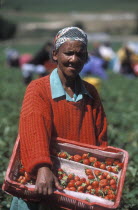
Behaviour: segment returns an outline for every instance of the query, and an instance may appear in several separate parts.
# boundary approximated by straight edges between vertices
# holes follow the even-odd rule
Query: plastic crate
[[[128,152],[124,150],[117,148],[108,146],[103,148],[95,146],[91,146],[87,144],[82,144],[77,142],[59,138],[55,139],[54,139],[50,142],[56,142],[61,149],[61,150],[65,151],[66,149],[70,151],[75,152],[76,151],[80,153],[85,152],[87,151],[95,154],[104,158],[109,157],[115,157],[119,158],[124,162],[122,170],[118,173],[119,180],[116,198],[115,202],[111,202],[105,201],[103,203],[103,198],[98,200],[99,201],[95,201],[95,199],[91,202],[84,200],[77,195],[73,193],[69,193],[69,194],[64,191],[59,191],[55,190],[54,193],[46,198],[41,196],[41,198],[37,195],[34,189],[34,186],[33,188],[23,184],[21,184],[16,181],[18,176],[19,168],[21,167],[20,156],[20,146],[19,137],[18,137],[15,144],[11,158],[9,164],[5,177],[5,179],[2,188],[6,193],[32,201],[46,200],[47,204],[48,203],[55,201],[58,205],[67,209],[77,209],[81,210],[85,209],[89,210],[94,209],[100,209],[104,208],[109,209],[116,209],[119,205],[122,193],[125,177],[128,161]],[[66,160],[62,160],[63,164],[65,164]],[[73,163],[76,164],[78,163]]]

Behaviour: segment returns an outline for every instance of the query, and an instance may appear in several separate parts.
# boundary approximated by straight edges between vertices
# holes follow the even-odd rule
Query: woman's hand
[[[38,169],[37,177],[36,182],[36,191],[38,194],[47,195],[51,195],[53,192],[53,186],[55,186],[58,190],[62,190],[63,189],[60,185],[57,178],[50,169],[49,167],[42,167]]]

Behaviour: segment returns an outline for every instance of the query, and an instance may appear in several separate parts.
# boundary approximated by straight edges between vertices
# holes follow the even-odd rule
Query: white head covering
[[[67,41],[69,41],[74,40],[83,42],[86,46],[87,44],[87,36],[85,32],[81,29],[77,27],[67,27],[65,28],[64,28],[58,32],[54,40],[55,47],[56,51],[61,45]]]

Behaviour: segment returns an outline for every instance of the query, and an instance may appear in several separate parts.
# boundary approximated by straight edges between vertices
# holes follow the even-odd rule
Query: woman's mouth
[[[71,69],[69,70],[76,70],[76,67],[71,65],[67,66]]]

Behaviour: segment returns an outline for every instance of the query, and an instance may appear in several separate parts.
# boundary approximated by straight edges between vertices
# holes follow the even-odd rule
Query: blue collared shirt
[[[77,76],[75,86],[75,92],[72,99],[71,97],[70,97],[64,89],[63,87],[57,71],[57,68],[53,70],[50,76],[50,85],[51,87],[52,99],[55,99],[60,97],[65,96],[66,100],[68,101],[72,101],[76,102],[82,99],[84,94],[86,94],[90,97],[92,98],[92,97],[89,92],[88,92],[83,84],[81,79],[79,75]],[[79,84],[81,88],[80,87],[81,91],[78,90],[78,89],[78,84]]]

